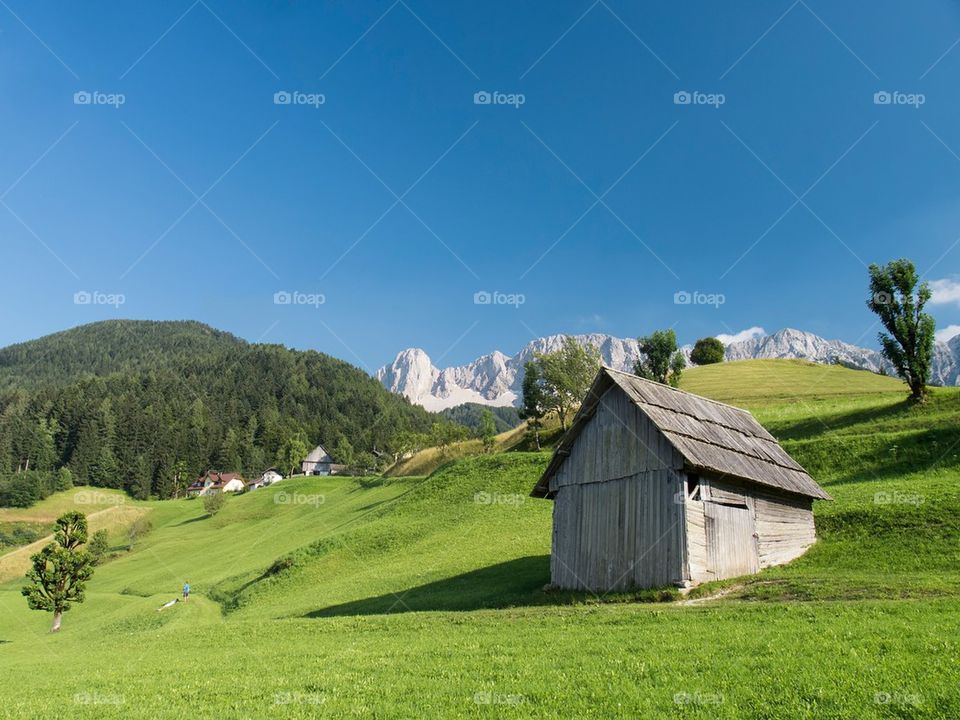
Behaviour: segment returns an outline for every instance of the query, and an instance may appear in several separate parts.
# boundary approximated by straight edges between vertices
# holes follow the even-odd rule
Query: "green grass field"
[[[938,389],[924,408],[908,407],[902,383],[867,373],[790,361],[754,361],[688,370],[684,388],[749,408],[836,499],[816,506],[819,542],[793,564],[695,591],[704,601],[632,602],[638,598],[548,594],[551,502],[527,497],[550,454],[512,451],[449,462],[428,477],[294,479],[230,500],[218,516],[206,517],[198,500],[136,503],[149,512],[154,530],[134,547],[96,570],[86,602],[65,614],[62,633],[49,635],[50,615],[28,610],[15,581],[0,586],[0,717],[181,718],[420,717],[960,718],[960,390]],[[176,596],[185,578],[194,586],[191,600],[158,613],[159,605]],[[45,502],[59,510],[76,504],[60,495]]]

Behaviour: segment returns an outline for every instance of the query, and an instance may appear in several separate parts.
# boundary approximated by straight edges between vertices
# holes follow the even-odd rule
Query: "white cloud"
[[[939,342],[945,342],[960,334],[960,325],[950,325],[941,329],[940,329],[935,332],[935,339]]]
[[[949,279],[931,280],[930,285],[932,293],[931,304],[947,304],[954,303],[960,305],[960,281]]]
[[[758,326],[754,326],[733,334],[720,334],[715,337],[725,345],[740,342],[763,336],[767,334],[763,328]]]

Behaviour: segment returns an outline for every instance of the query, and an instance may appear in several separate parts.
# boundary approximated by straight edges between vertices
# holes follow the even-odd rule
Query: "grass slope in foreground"
[[[548,457],[537,453],[508,453],[460,460],[423,479],[302,479],[233,499],[219,515],[207,519],[196,501],[152,503],[153,532],[132,552],[98,569],[86,603],[67,613],[61,635],[48,636],[49,616],[28,610],[14,583],[0,590],[0,714],[12,717],[136,717],[165,718],[365,716],[392,717],[955,717],[960,716],[960,526],[960,497],[957,492],[960,391],[937,389],[926,408],[908,408],[899,382],[853,371],[783,362],[744,362],[689,371],[686,387],[751,407],[837,500],[816,505],[820,542],[799,561],[738,583],[725,599],[699,605],[599,603],[596,599],[546,596],[539,590],[549,577],[550,503],[525,497]],[[158,614],[156,607],[174,594],[186,576],[199,594],[188,603]]]

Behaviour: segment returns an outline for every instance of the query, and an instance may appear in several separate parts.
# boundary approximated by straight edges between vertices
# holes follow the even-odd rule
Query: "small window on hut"
[[[686,496],[688,500],[698,501],[701,500],[700,485],[700,480],[699,476],[691,474],[686,475]]]

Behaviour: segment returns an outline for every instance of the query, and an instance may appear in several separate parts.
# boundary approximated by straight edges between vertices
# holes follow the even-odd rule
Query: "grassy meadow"
[[[550,454],[510,449],[520,437],[503,438],[495,455],[470,455],[467,447],[415,464],[424,474],[383,478],[300,478],[229,499],[221,513],[207,518],[199,500],[119,503],[149,517],[153,530],[127,550],[122,526],[111,529],[116,556],[96,570],[85,603],[66,612],[61,633],[49,635],[50,614],[28,610],[16,580],[0,577],[0,717],[179,718],[422,717],[943,718],[960,716],[960,389],[937,389],[923,408],[909,407],[902,383],[868,373],[795,361],[747,361],[689,370],[683,388],[751,409],[836,500],[815,504],[819,542],[792,564],[694,590],[691,598],[649,603],[650,595],[608,597],[542,592],[549,579],[551,502],[527,497]],[[26,510],[0,511],[0,521],[39,522],[67,508],[100,513],[104,506],[77,504],[78,487]],[[192,598],[159,613],[158,606],[177,595],[185,579],[193,586]]]

